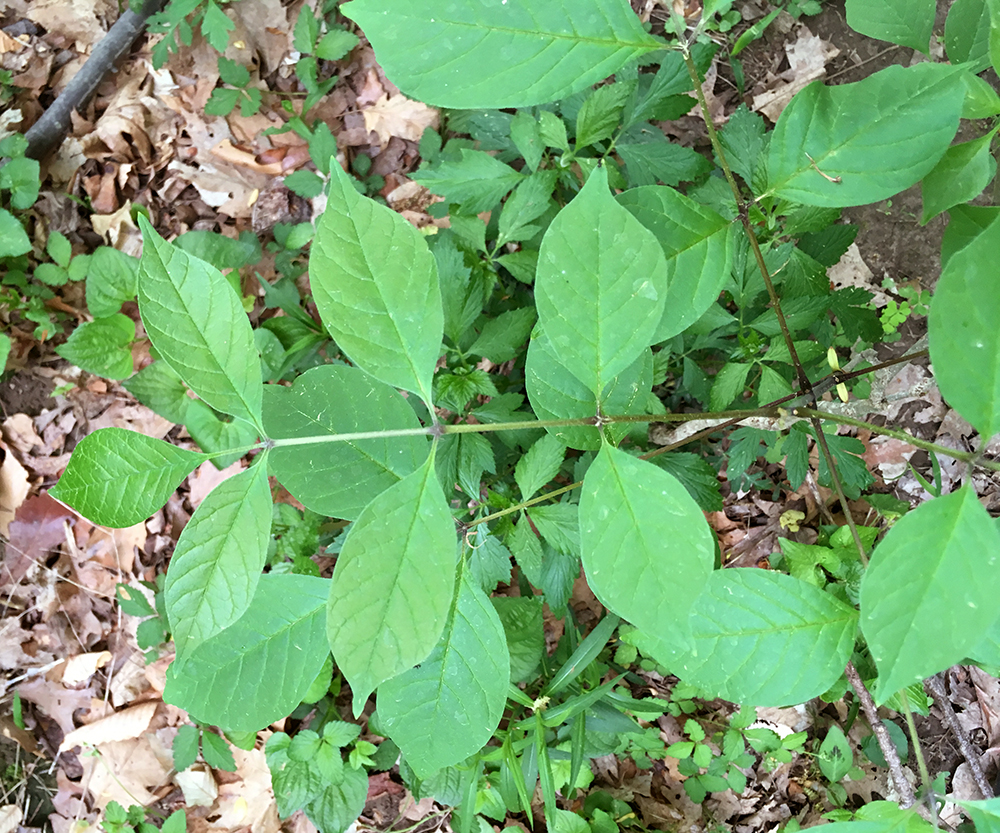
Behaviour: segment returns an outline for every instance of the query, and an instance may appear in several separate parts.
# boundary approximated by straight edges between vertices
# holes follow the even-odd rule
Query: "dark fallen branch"
[[[974,780],[984,799],[989,799],[994,797],[992,788],[986,778],[980,763],[980,756],[972,746],[953,709],[952,703],[946,692],[943,678],[945,674],[939,674],[926,680],[926,685],[942,712],[943,718],[948,725],[969,767]]]
[[[84,105],[94,93],[108,71],[122,55],[128,51],[138,36],[143,32],[150,17],[161,9],[166,0],[145,0],[138,12],[127,9],[96,46],[81,70],[74,76],[63,92],[34,125],[25,134],[28,141],[27,156],[39,159],[61,143],[71,128],[71,112]]]

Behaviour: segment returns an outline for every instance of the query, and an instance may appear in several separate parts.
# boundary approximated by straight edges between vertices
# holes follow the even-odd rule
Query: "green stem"
[[[899,693],[911,743],[917,761],[922,783],[930,799],[930,808],[934,821],[935,828],[937,826],[937,806],[932,793],[932,782],[922,749],[919,737],[911,709],[909,705],[905,687]],[[947,703],[944,707],[950,707]]]
[[[840,424],[867,429],[875,433],[900,440],[923,450],[947,456],[968,463],[975,461],[977,465],[994,470],[1000,470],[1000,463],[983,459],[975,460],[976,452],[965,452],[920,439],[900,430],[878,425],[861,420],[817,409],[798,407],[790,411],[793,416],[823,419]]]

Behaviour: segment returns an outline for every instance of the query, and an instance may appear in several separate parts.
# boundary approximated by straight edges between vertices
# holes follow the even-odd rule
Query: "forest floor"
[[[152,519],[121,531],[96,527],[47,495],[79,440],[100,427],[119,426],[182,443],[191,442],[180,429],[134,400],[121,386],[71,367],[53,352],[61,338],[37,340],[32,326],[8,311],[2,317],[15,344],[0,389],[2,429],[0,480],[0,673],[0,747],[4,762],[0,832],[42,827],[63,833],[98,819],[110,799],[165,811],[187,806],[190,831],[315,831],[301,813],[280,823],[262,750],[236,751],[237,772],[189,771],[183,780],[172,768],[170,742],[186,715],[161,700],[171,647],[147,663],[136,642],[136,623],[115,604],[116,585],[154,581],[163,574],[177,537],[205,495],[232,471],[201,465]],[[250,48],[258,56],[265,106],[254,116],[208,117],[204,108],[219,79],[218,54],[199,36],[155,71],[144,39],[105,81],[58,150],[42,161],[42,195],[32,211],[38,234],[60,230],[72,243],[75,256],[108,244],[134,255],[142,250],[132,206],[145,205],[162,236],[203,228],[234,237],[247,229],[265,237],[276,223],[311,217],[315,207],[288,192],[281,177],[311,164],[307,147],[295,133],[267,136],[265,130],[282,122],[281,95],[295,91],[293,29],[301,0],[242,0],[227,7],[236,25],[229,51]],[[890,64],[909,65],[923,56],[857,35],[846,25],[843,2],[830,1],[816,18],[782,16],[740,56],[747,83],[741,98],[722,49],[704,84],[712,115],[720,126],[742,101],[774,121],[793,93],[817,78],[836,84],[857,81]],[[769,772],[757,767],[744,794],[720,793],[697,805],[686,798],[673,758],[641,771],[630,759],[601,760],[596,783],[630,803],[646,827],[684,831],[733,830],[743,833],[770,830],[793,816],[810,825],[826,810],[817,770],[806,755]],[[311,112],[333,129],[342,163],[362,153],[371,157],[388,203],[417,225],[434,222],[406,178],[418,165],[421,132],[440,123],[437,111],[398,95],[364,40],[337,66],[338,82]],[[8,0],[0,16],[0,66],[11,71],[19,91],[0,117],[0,128],[24,129],[48,106],[118,14],[111,0]],[[919,189],[844,214],[860,227],[856,242],[829,275],[835,286],[860,285],[883,297],[887,278],[897,286],[932,289],[939,270],[944,215],[923,226]],[[905,365],[885,381],[885,410],[876,415],[928,440],[964,448],[973,430],[941,401],[925,360]],[[815,518],[816,494],[804,488],[800,495],[732,494],[710,520],[727,555],[754,563],[774,551],[779,517],[795,500]],[[977,669],[954,668],[949,678],[951,701],[994,776],[1000,751],[1000,687]],[[373,774],[361,827],[447,826],[446,816],[430,801],[413,802],[396,774]],[[870,470],[913,504],[927,496],[907,465],[929,474],[928,456],[907,444],[861,434]],[[953,791],[970,793],[968,772],[934,705],[919,725],[932,772],[947,771]],[[812,733],[848,719],[844,705],[815,702],[807,708],[768,711],[760,716],[779,728]],[[88,318],[83,283],[68,283],[50,305],[68,329]],[[708,153],[708,140],[701,117],[693,114],[661,126],[671,139]],[[850,798],[892,797],[883,769],[865,763],[866,778],[845,784]],[[911,316],[898,342],[882,346],[887,359],[922,341],[926,320]],[[974,484],[994,515],[1000,507],[997,484],[986,477]],[[770,10],[765,0],[737,3],[747,26]],[[665,743],[681,740],[681,725],[668,715],[658,723]],[[961,483],[964,471],[942,460],[943,491]],[[269,281],[276,276],[274,255],[267,252],[255,271]],[[703,703],[699,718],[730,714],[728,703]],[[860,764],[864,731],[859,720],[848,734]],[[132,355],[137,371],[152,360],[141,341]],[[597,603],[583,591],[572,602],[581,607]],[[19,717],[11,711],[15,691],[23,706]],[[660,13],[651,0],[639,14]],[[74,752],[85,741],[95,752]],[[123,310],[138,321],[134,303]]]

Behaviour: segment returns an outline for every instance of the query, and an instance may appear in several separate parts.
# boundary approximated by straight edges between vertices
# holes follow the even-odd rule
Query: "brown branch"
[[[915,793],[912,786],[905,776],[898,753],[884,725],[877,715],[877,710],[870,693],[865,686],[853,664],[849,662],[844,670],[847,678],[858,697],[867,719],[874,733],[883,756],[888,764],[893,783],[900,798],[900,806],[905,809],[916,803]]]
[[[145,29],[149,17],[159,11],[164,4],[164,0],[145,0],[138,12],[128,9],[122,14],[96,46],[86,62],[55,101],[25,135],[28,142],[27,157],[39,159],[62,143],[71,126],[71,113],[88,101],[113,65],[129,50],[136,39]]]
[[[986,778],[980,763],[980,757],[973,748],[968,739],[966,734],[958,720],[944,686],[943,675],[939,674],[927,679],[925,683],[940,708],[949,727],[965,759],[969,766],[974,780],[984,799],[989,799],[994,797],[993,789]]]

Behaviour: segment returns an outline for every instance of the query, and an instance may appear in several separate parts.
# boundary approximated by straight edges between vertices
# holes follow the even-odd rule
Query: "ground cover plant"
[[[922,181],[926,218],[950,211],[941,276],[928,308],[930,353],[941,390],[984,440],[968,454],[911,439],[914,444],[974,466],[995,466],[980,449],[1000,428],[1000,347],[991,257],[997,242],[997,208],[966,205],[993,179],[992,133],[954,146],[960,118],[996,118],[1000,97],[973,73],[991,59],[987,37],[955,37],[948,45],[950,62],[888,68],[852,85],[810,85],[793,99],[772,131],[743,109],[718,134],[707,119],[716,164],[651,130],[648,121],[686,112],[712,54],[705,27],[731,4],[709,2],[699,15],[670,17],[673,38],[651,37],[624,2],[549,3],[454,4],[438,15],[404,3],[355,0],[341,10],[362,28],[393,81],[408,95],[454,111],[447,133],[426,133],[417,180],[444,198],[451,230],[427,236],[366,195],[316,138],[317,167],[328,205],[315,227],[308,263],[311,291],[337,360],[312,366],[302,350],[327,341],[315,328],[271,354],[246,317],[241,296],[204,251],[165,242],[143,216],[144,252],[134,278],[142,322],[159,358],[135,392],[209,421],[201,454],[119,429],[103,429],[81,442],[53,493],[100,525],[129,527],[157,509],[196,465],[253,454],[253,464],[208,495],[181,536],[163,587],[162,608],[177,650],[166,695],[198,721],[240,740],[347,682],[356,716],[376,696],[375,729],[392,740],[377,751],[329,709],[315,731],[273,735],[266,749],[282,814],[303,808],[324,831],[343,831],[364,805],[367,770],[400,764],[413,789],[457,806],[460,830],[530,808],[537,782],[549,827],[578,830],[616,824],[611,803],[571,814],[556,801],[586,781],[586,759],[613,751],[641,760],[663,753],[681,761],[690,797],[741,786],[748,749],[780,759],[803,740],[754,735],[748,711],[732,716],[715,753],[693,720],[686,740],[663,751],[634,721],[677,704],[632,698],[621,684],[626,666],[641,656],[701,694],[751,706],[791,704],[856,691],[890,766],[899,759],[872,703],[919,707],[921,681],[963,660],[1000,668],[996,609],[1000,533],[968,484],[901,515],[884,535],[850,517],[819,546],[783,548],[779,570],[724,567],[702,511],[720,505],[714,468],[694,453],[650,449],[646,425],[711,418],[772,420],[770,429],[744,427],[729,434],[727,477],[740,484],[756,456],[785,459],[785,480],[795,489],[807,475],[811,443],[820,454],[819,477],[844,505],[872,484],[856,441],[828,430],[838,424],[868,426],[819,400],[825,389],[863,398],[866,374],[838,366],[893,330],[858,290],[831,290],[825,271],[852,242],[854,229],[837,223],[841,208],[880,201]],[[848,4],[849,20],[861,32],[928,50],[934,4]],[[579,566],[609,614],[585,637],[572,622],[552,657],[540,642],[542,601],[562,615]],[[880,802],[836,823],[860,832],[932,827],[914,808],[918,797],[897,778],[901,806]],[[297,534],[316,536],[323,516],[350,522],[326,548],[338,557],[332,580],[317,577],[290,540]],[[291,567],[278,568],[269,473],[308,510],[279,518]],[[831,783],[848,774],[834,734],[818,750]],[[995,800],[968,806],[978,830],[989,830],[1000,810]],[[651,388],[668,376],[680,381],[667,410]],[[920,807],[934,819],[936,789],[925,772]],[[522,594],[490,600],[496,585],[514,581]],[[285,243],[293,253],[309,241],[309,227]],[[989,14],[953,24],[990,29]],[[705,413],[677,413],[696,402]]]

